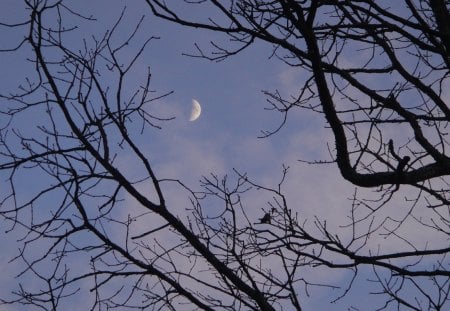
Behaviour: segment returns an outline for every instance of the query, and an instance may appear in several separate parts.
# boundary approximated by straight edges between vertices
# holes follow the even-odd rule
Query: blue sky
[[[283,95],[294,94],[302,78],[301,73],[275,59],[269,59],[272,47],[259,43],[231,58],[218,63],[184,56],[181,54],[195,52],[195,42],[208,52],[211,39],[226,42],[222,36],[205,31],[188,29],[159,20],[152,16],[143,1],[93,1],[85,8],[86,2],[78,2],[79,8],[98,18],[98,22],[83,24],[74,39],[74,45],[82,37],[89,37],[92,33],[101,34],[112,25],[122,9],[127,5],[120,32],[124,34],[134,26],[142,14],[146,16],[138,37],[157,36],[161,39],[152,41],[140,60],[134,75],[136,81],[130,80],[130,87],[145,77],[146,68],[150,66],[153,77],[151,87],[159,93],[174,91],[171,95],[155,103],[153,112],[163,117],[176,116],[175,120],[165,123],[160,131],[151,130],[136,138],[144,151],[149,153],[159,177],[180,178],[195,189],[201,176],[213,172],[220,175],[231,173],[233,168],[249,173],[250,177],[267,186],[276,186],[281,176],[281,170],[283,163],[291,167],[285,189],[291,208],[300,214],[301,219],[312,219],[316,216],[327,221],[330,227],[340,231],[339,226],[349,222],[345,215],[350,209],[350,201],[354,188],[342,179],[334,165],[314,166],[303,164],[297,160],[329,160],[327,143],[332,143],[330,132],[321,116],[307,111],[291,111],[286,125],[278,134],[265,139],[259,139],[262,130],[271,130],[278,126],[282,116],[265,110],[267,100],[261,90],[279,90]],[[377,298],[366,294],[372,290],[356,286],[349,296],[336,304],[329,305],[329,301],[337,297],[343,291],[330,291],[322,289],[311,289],[312,297],[303,297],[305,310],[317,310],[325,307],[329,310],[339,310],[350,301],[364,310],[370,300]],[[20,268],[17,263],[7,263],[17,251],[13,242],[19,235],[13,232],[7,235],[0,235],[0,243],[4,251],[0,255],[0,292],[6,293],[16,286],[14,276]],[[0,57],[2,91],[14,87],[21,82],[29,69],[23,60],[23,53]],[[10,22],[22,19],[21,1],[9,0],[2,3],[1,21]],[[202,104],[202,115],[196,122],[188,122],[187,116],[193,97]],[[177,197],[177,190],[167,189],[173,194],[168,202],[179,209],[179,214],[185,216],[186,197]],[[253,197],[249,204],[249,214],[256,218],[261,215],[261,208],[267,198]],[[117,161],[131,174],[139,174],[138,169],[124,156]],[[17,40],[17,32],[5,32],[1,34],[1,47]],[[324,270],[310,270],[308,275],[317,280],[330,278],[331,272]],[[398,209],[390,212],[392,217],[400,217],[408,210],[403,200]],[[348,281],[349,275],[334,271],[333,282]],[[427,242],[426,233],[415,233],[413,229],[406,227],[413,234],[417,234],[418,242]],[[395,238],[391,237],[393,242],[386,245],[395,249]],[[129,51],[131,55],[134,51],[131,44]],[[33,188],[33,180],[23,180],[30,183]],[[129,201],[130,211],[134,208]]]

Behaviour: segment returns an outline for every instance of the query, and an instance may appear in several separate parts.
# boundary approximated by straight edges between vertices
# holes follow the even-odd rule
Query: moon
[[[197,100],[193,99],[192,100],[192,106],[190,114],[189,121],[194,121],[198,119],[201,113],[201,106],[199,102]]]

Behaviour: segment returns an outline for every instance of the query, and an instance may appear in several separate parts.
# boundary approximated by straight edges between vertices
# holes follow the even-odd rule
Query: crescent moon
[[[201,106],[199,102],[197,100],[193,99],[192,100],[192,106],[190,114],[189,121],[194,121],[198,119],[201,113]]]

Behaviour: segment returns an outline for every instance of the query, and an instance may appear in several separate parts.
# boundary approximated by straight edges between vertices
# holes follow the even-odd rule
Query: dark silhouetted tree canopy
[[[328,159],[301,159],[312,165],[338,167],[341,176],[355,189],[346,208],[346,222],[335,228],[319,217],[306,219],[284,186],[289,178],[289,166],[283,166],[280,180],[272,180],[272,187],[237,168],[224,177],[212,172],[195,185],[162,175],[142,141],[152,144],[155,130],[164,133],[164,126],[173,119],[156,114],[151,107],[171,94],[153,91],[150,68],[137,85],[134,73],[148,46],[159,43],[142,21],[129,19],[124,12],[110,29],[101,29],[103,34],[83,33],[84,40],[74,39],[79,26],[100,27],[90,13],[73,9],[71,1],[25,1],[27,19],[11,23],[0,20],[2,31],[18,31],[18,41],[1,43],[1,55],[22,55],[29,68],[15,90],[0,89],[0,169],[2,180],[0,211],[3,231],[17,233],[15,262],[24,267],[14,292],[0,295],[3,306],[16,305],[32,310],[66,310],[81,301],[93,310],[308,310],[308,299],[329,300],[331,309],[338,305],[353,310],[352,303],[369,310],[449,310],[450,277],[448,240],[450,232],[450,166],[448,132],[450,117],[450,2],[442,0],[366,1],[237,1],[199,0],[171,1],[145,0],[146,13],[186,27],[210,31],[218,39],[207,46],[194,43],[194,56],[215,61],[232,60],[235,55],[264,42],[268,56],[299,72],[302,77],[294,94],[283,95],[279,90],[266,91],[268,108],[283,116],[275,129],[263,131],[264,140],[283,133],[292,111],[314,112],[334,136]],[[126,36],[116,36],[126,24],[130,30]],[[260,197],[267,201],[264,206],[253,207]],[[369,306],[371,294],[377,297],[377,306]],[[317,189],[317,204],[321,203],[322,189]],[[424,233],[409,237],[407,232]],[[112,0],[110,6],[122,5]],[[30,187],[31,179],[39,182]],[[141,42],[142,33],[149,35]]]

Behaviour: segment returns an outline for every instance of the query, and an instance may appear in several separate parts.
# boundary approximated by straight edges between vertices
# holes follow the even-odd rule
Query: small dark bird
[[[269,223],[270,225],[271,221],[271,217],[270,213],[265,213],[263,217],[259,219],[261,224],[267,224]]]
[[[393,156],[398,162],[396,169],[396,173],[401,174],[404,172],[406,166],[411,159],[409,156],[405,156],[402,158],[398,155],[396,153],[394,149],[393,141],[391,138],[388,143],[388,147],[390,152]]]
[[[401,173],[405,170],[404,169],[410,160],[410,157],[408,156],[404,156],[398,163],[397,167],[396,169],[397,173]]]

